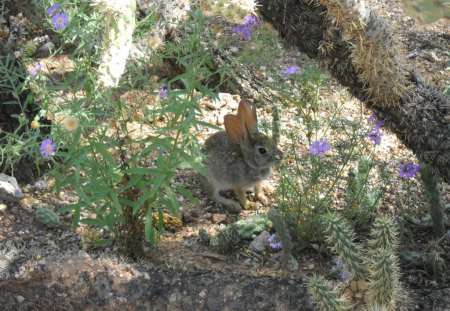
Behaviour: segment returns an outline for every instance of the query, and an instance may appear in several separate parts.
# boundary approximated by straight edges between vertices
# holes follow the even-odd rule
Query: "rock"
[[[46,265],[46,261],[44,257],[43,259],[39,260],[38,263],[38,264],[42,266]]]
[[[53,42],[49,41],[38,48],[36,57],[46,57],[50,55],[55,49],[55,45]]]
[[[241,99],[239,95],[232,95],[228,93],[219,93],[218,95],[221,106],[225,106],[229,109],[233,110],[237,110],[238,108],[239,103]]]
[[[18,184],[16,179],[13,177],[4,174],[0,174],[0,200],[2,200],[16,202],[23,198],[23,194],[21,189]]]
[[[2,212],[6,211],[7,207],[7,205],[2,203],[0,203],[0,212]]]
[[[19,303],[22,303],[25,299],[23,296],[19,295],[16,297],[16,298]]]
[[[423,58],[431,62],[435,62],[436,63],[440,62],[440,59],[439,59],[434,51],[428,51],[423,54]]]
[[[78,254],[79,258],[84,259],[89,259],[90,257],[90,256],[87,252],[83,250],[79,250]]]
[[[212,222],[215,223],[220,223],[224,222],[227,218],[227,215],[225,214],[214,213],[213,215],[212,213]]]
[[[250,243],[249,248],[249,249],[258,253],[262,253],[265,250],[268,245],[268,240],[270,236],[270,234],[269,232],[264,230]]]

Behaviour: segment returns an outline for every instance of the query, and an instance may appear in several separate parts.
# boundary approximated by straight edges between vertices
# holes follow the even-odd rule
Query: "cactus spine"
[[[378,306],[390,310],[395,310],[396,304],[400,297],[401,288],[400,283],[400,270],[398,262],[398,258],[394,253],[398,245],[397,228],[392,218],[386,216],[382,216],[377,219],[371,232],[372,239],[368,242],[372,249],[369,252],[371,259],[369,266],[369,277],[368,294],[370,298],[368,305],[373,307]]]
[[[336,289],[332,286],[330,282],[325,279],[321,276],[314,275],[308,279],[308,291],[312,299],[316,304],[319,310],[328,311],[338,311],[349,310],[351,307],[350,303],[346,297],[340,297]]]
[[[352,61],[358,71],[359,79],[364,83],[365,91],[373,102],[382,106],[398,105],[399,101],[407,90],[410,84],[407,78],[407,70],[402,60],[404,58],[397,43],[390,30],[387,23],[379,17],[375,11],[366,9],[364,2],[353,0],[320,0],[320,2],[326,6],[329,14],[336,18],[336,25],[343,27],[345,40],[353,43],[352,51],[351,55]]]
[[[341,217],[335,213],[329,213],[324,216],[327,229],[326,227],[325,233],[330,249],[338,255],[339,260],[343,262],[347,268],[349,272],[351,272],[356,279],[360,279],[363,277],[365,269],[362,257],[361,256],[361,247],[354,242],[354,234],[351,230],[349,224]]]

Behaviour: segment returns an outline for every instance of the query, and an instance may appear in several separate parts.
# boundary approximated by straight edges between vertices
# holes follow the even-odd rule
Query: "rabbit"
[[[208,183],[208,195],[213,201],[223,204],[230,212],[237,213],[241,212],[241,204],[244,209],[257,207],[255,203],[247,201],[246,192],[253,187],[256,199],[264,205],[269,203],[262,190],[261,182],[270,176],[272,167],[277,162],[281,160],[281,151],[275,148],[268,137],[257,130],[257,122],[256,107],[246,100],[240,100],[237,115],[228,114],[224,117],[225,131],[218,132],[209,137],[205,142],[203,150],[206,157],[206,167],[208,171],[207,179]],[[222,197],[218,192],[232,189],[241,203]]]

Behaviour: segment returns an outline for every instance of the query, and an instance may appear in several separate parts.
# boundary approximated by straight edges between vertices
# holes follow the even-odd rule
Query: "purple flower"
[[[159,90],[158,94],[160,99],[163,99],[167,97],[168,96],[168,92],[167,88],[163,87]]]
[[[47,10],[47,14],[51,16],[58,11],[60,6],[58,5],[60,4],[54,4]]]
[[[43,67],[44,66],[40,63],[35,63],[28,69],[28,73],[32,76],[38,75],[37,74]]]
[[[257,17],[253,15],[249,15],[245,17],[243,23],[241,24],[246,25],[255,24],[259,22]]]
[[[379,120],[376,114],[372,114],[372,116],[371,117],[367,119],[368,124],[372,126],[372,128],[369,132],[368,134],[368,138],[373,142],[377,144],[381,144],[381,139],[383,135],[382,131],[379,129],[383,126],[384,122],[380,119]]]
[[[283,247],[282,243],[276,239],[276,233],[275,233],[271,235],[268,240],[269,244],[270,247],[274,250],[281,250]]]
[[[64,13],[61,12],[56,14],[52,17],[52,22],[55,28],[59,30],[63,30],[68,24],[69,23],[69,19],[67,15]]]
[[[291,66],[284,70],[284,80],[288,80],[291,76],[295,74],[299,74],[301,72],[299,67],[297,66]]]
[[[315,155],[317,155],[322,158],[324,157],[324,153],[330,150],[331,149],[327,141],[325,140],[317,141],[317,140],[313,142],[310,147],[310,154]]]
[[[346,268],[344,263],[338,260],[332,268],[332,272],[338,274],[340,280],[344,282],[348,280],[352,277],[352,275]]]
[[[400,164],[400,167],[399,176],[402,178],[410,179],[411,178],[420,171],[420,166],[412,163],[408,163],[404,164]]]
[[[55,151],[56,147],[56,145],[52,142],[51,138],[47,138],[41,143],[40,150],[42,155],[47,158],[48,156],[49,158],[54,151]]]
[[[234,32],[240,35],[243,40],[248,40],[253,34],[255,30],[257,25],[259,22],[256,16],[251,15],[244,17],[244,20],[240,26],[234,28]]]
[[[374,126],[373,129],[377,129],[381,128],[384,124],[384,121],[383,121],[377,117],[377,116],[375,113],[371,115],[372,116],[368,118],[367,121],[369,125],[373,125]]]
[[[368,137],[369,139],[376,144],[380,144],[381,143],[381,139],[383,135],[382,131],[379,128],[375,127],[369,132]]]

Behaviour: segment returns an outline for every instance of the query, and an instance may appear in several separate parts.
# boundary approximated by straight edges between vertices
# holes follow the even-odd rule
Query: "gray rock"
[[[25,299],[23,296],[19,295],[17,297],[17,301],[20,303],[22,303]]]
[[[4,174],[0,174],[0,200],[16,202],[23,198],[23,194],[21,189],[18,184],[16,179],[13,177]]]
[[[267,231],[263,231],[250,243],[249,248],[249,249],[258,253],[262,253],[266,248],[268,245],[268,240],[270,236],[270,233]]]
[[[2,212],[6,211],[7,207],[7,205],[2,203],[0,203],[0,212]]]
[[[89,259],[90,257],[90,256],[87,252],[83,250],[79,250],[78,254],[79,258],[84,259]]]

